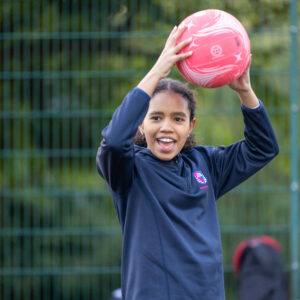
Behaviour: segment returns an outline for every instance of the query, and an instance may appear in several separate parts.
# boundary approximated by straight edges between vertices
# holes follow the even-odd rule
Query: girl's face
[[[140,130],[144,133],[147,144],[148,147],[155,156],[162,160],[171,160],[180,152],[184,145],[188,136],[192,131],[195,124],[195,120],[190,121],[190,113],[187,100],[185,99],[179,94],[167,91],[163,91],[158,93],[151,99],[146,117],[140,126]]]

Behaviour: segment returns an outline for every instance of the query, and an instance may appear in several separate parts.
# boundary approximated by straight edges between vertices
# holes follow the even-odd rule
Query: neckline
[[[178,165],[182,157],[182,154],[180,153],[178,153],[175,157],[170,160],[162,160],[160,159],[152,153],[150,149],[144,147],[138,146],[136,147],[140,147],[142,152],[144,153],[146,158],[151,158],[151,160],[154,160],[159,162],[165,165]]]

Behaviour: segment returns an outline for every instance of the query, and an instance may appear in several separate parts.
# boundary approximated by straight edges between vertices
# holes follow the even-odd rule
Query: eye
[[[184,118],[180,117],[175,117],[175,121],[178,122],[183,122],[186,120]]]
[[[161,119],[161,117],[159,116],[153,116],[149,119],[156,121],[162,120]]]

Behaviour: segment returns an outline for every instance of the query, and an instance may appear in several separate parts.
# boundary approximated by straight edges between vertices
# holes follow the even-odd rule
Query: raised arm
[[[176,45],[177,40],[184,30],[184,27],[180,28],[174,27],[169,36],[162,52],[155,64],[152,68],[141,81],[136,88],[130,91],[121,104],[116,110],[108,126],[102,132],[103,139],[97,153],[96,162],[98,171],[112,189],[113,190],[122,193],[130,185],[132,177],[132,172],[134,164],[134,152],[133,141],[139,125],[141,124],[147,112],[149,104],[150,98],[159,80],[167,76],[176,62],[191,55],[191,53],[183,54],[177,54],[181,49],[191,42],[191,40],[184,41]]]
[[[251,87],[249,74],[250,62],[248,67],[241,77],[228,86],[236,91],[241,101],[245,127],[244,133],[245,139],[227,147],[222,146],[217,148],[211,148],[211,154],[210,156],[212,168],[212,172],[214,175],[216,184],[215,188],[217,197],[221,196],[248,178],[268,163],[273,158],[278,154],[279,148],[275,134],[266,111],[262,102],[258,100],[254,92]]]
[[[262,168],[278,154],[279,149],[275,134],[263,104],[261,101],[259,107],[252,109],[242,106],[242,110],[244,118],[245,128],[244,133],[245,139],[226,147],[222,146],[218,147],[211,150],[212,155],[210,155],[213,175],[215,179],[215,187],[216,195],[218,198],[247,179]]]

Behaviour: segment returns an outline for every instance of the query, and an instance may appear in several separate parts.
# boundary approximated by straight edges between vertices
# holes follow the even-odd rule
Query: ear
[[[193,119],[190,123],[189,133],[190,135],[193,130],[195,126],[196,120],[197,119]]]
[[[138,129],[143,136],[144,133],[144,126],[143,122],[139,125]]]

